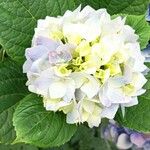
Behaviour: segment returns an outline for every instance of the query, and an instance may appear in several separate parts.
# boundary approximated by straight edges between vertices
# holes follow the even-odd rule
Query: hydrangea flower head
[[[140,47],[138,41],[138,37],[133,29],[129,26],[125,24],[125,18],[119,17],[112,19],[105,9],[95,10],[89,6],[86,6],[82,11],[80,7],[73,11],[67,11],[63,16],[53,17],[48,16],[44,19],[38,20],[38,22],[33,39],[31,48],[27,48],[25,55],[27,59],[23,67],[24,73],[27,73],[28,80],[27,85],[30,91],[40,95],[43,97],[44,106],[46,110],[55,111],[63,111],[67,116],[67,123],[79,123],[88,122],[89,127],[99,126],[102,117],[106,117],[110,119],[113,119],[120,105],[123,108],[132,106],[138,104],[137,96],[142,94],[146,91],[142,87],[147,81],[142,73],[147,68],[144,64],[145,59],[140,52]]]

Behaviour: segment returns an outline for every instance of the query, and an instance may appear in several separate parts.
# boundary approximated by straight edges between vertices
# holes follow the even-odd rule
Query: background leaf
[[[13,113],[16,106],[19,101],[28,94],[28,91],[26,85],[25,87],[26,77],[23,75],[21,67],[19,66],[15,63],[14,62],[7,59],[6,61],[2,62],[0,62],[0,142],[5,143],[11,143],[15,138],[15,132],[13,128],[12,121]]]
[[[70,141],[59,147],[47,148],[38,148],[28,145],[24,144],[8,145],[9,146],[0,144],[0,149],[5,150],[117,150],[116,145],[108,141],[101,138],[101,128],[102,124],[99,128],[91,128],[87,127],[84,123],[84,125],[80,125],[77,131],[73,137],[72,137]],[[106,125],[103,126],[106,127]]]
[[[29,145],[23,144],[9,145],[0,144],[0,150],[39,150],[39,148]]]
[[[64,114],[60,113],[55,113],[50,111],[46,111],[44,107],[43,106],[42,98],[32,94],[30,94],[22,100],[15,111],[13,121],[16,130],[17,136],[16,142],[23,142],[35,145],[41,147],[50,147],[57,146],[61,145],[70,140],[71,136],[72,137],[76,130],[77,125],[71,125],[66,123],[66,119]]]
[[[111,15],[120,13],[136,15],[145,14],[149,0],[115,0],[23,0],[0,0],[0,43],[4,48],[9,56],[13,59],[21,63],[25,62],[24,61],[24,52],[27,47],[30,47],[32,38],[34,33],[34,28],[36,27],[37,21],[38,19],[45,18],[45,16],[52,16],[63,15],[65,11],[69,9],[72,10],[74,9],[81,4],[83,5],[81,6],[89,5],[97,9],[102,8],[106,8]]]
[[[148,81],[145,87],[147,89],[146,93],[139,97],[139,104],[135,106],[128,108],[126,108],[125,118],[122,117],[121,111],[118,112],[115,120],[121,124],[121,125],[140,132],[150,132],[150,72],[147,76]],[[150,68],[150,63],[148,65]]]
[[[149,1],[149,0],[77,0],[79,4],[80,3],[82,2],[80,1],[82,1],[84,5],[90,5],[95,8],[97,9],[100,8],[106,8],[111,15],[122,13],[125,14],[136,15],[140,15],[145,14],[146,11],[148,7]]]
[[[85,125],[80,125],[76,133],[70,141],[64,145],[58,148],[42,149],[45,150],[117,150],[117,148],[111,143],[101,138],[101,127],[97,128],[92,128],[92,129],[88,127],[84,124]]]

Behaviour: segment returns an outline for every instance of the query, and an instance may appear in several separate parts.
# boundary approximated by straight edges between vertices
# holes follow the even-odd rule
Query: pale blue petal
[[[48,38],[40,36],[38,37],[37,37],[35,41],[35,45],[40,46],[38,45],[42,45],[46,47],[49,51],[53,51],[57,49],[57,48],[60,44],[60,42],[57,42]]]
[[[43,55],[48,53],[50,51],[44,46],[39,45],[41,46],[36,46],[31,48],[27,48],[25,54],[26,58],[28,59],[29,58],[33,61],[37,60],[38,59],[43,56]]]
[[[132,133],[130,136],[130,138],[131,142],[139,147],[142,147],[145,141],[143,137],[140,133]]]

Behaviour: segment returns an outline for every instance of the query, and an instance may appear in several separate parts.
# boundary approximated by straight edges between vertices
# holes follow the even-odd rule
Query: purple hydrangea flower
[[[112,142],[115,143],[117,148],[119,149],[123,149],[128,150],[126,149],[134,148],[136,150],[142,149],[146,150],[150,150],[150,134],[146,134],[137,132],[138,131],[131,130],[127,128],[119,126],[118,124],[114,122],[110,122],[102,131],[102,138],[103,138]]]

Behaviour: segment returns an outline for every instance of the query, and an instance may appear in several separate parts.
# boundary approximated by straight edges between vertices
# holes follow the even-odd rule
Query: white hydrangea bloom
[[[138,100],[137,97],[146,91],[142,88],[146,81],[143,73],[147,68],[144,64],[145,58],[141,53],[138,41],[138,35],[136,35],[134,29],[125,24],[125,18],[119,17],[112,19],[105,9],[95,10],[89,6],[86,6],[82,11],[80,5],[75,11],[67,11],[63,16],[53,17],[48,16],[44,19],[38,20],[37,28],[35,30],[35,34],[32,41],[32,47],[25,50],[26,61],[23,66],[23,72],[27,74],[28,79],[27,84],[29,91],[33,92],[42,96],[45,109],[51,111],[63,111],[66,115],[66,121],[71,124],[87,122],[90,127],[99,126],[102,117],[106,117],[110,119],[113,119],[120,105],[123,111],[125,107],[129,107],[138,104]]]

